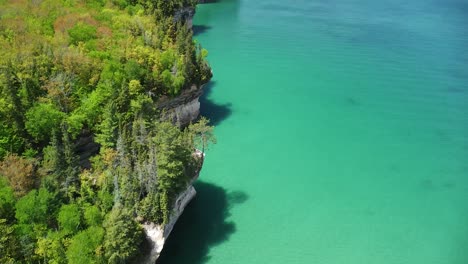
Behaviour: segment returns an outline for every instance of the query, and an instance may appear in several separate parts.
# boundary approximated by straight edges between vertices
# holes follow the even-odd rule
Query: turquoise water
[[[468,257],[468,1],[458,0],[371,1],[367,0],[224,0],[199,6],[195,20],[197,39],[208,49],[214,77],[202,102],[202,112],[215,122],[218,143],[209,150],[197,190],[198,196],[187,209],[168,242],[160,262],[164,264],[296,263],[331,264],[467,264]]]

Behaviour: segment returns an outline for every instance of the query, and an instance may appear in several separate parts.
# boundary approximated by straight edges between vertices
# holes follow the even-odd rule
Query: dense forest
[[[0,0],[0,263],[130,263],[138,254],[144,239],[141,223],[148,221],[164,225],[168,221],[175,198],[187,185],[200,168],[203,157],[195,154],[195,149],[213,141],[212,130],[205,118],[182,129],[162,120],[157,105],[158,99],[177,97],[184,89],[206,83],[211,77],[211,70],[206,61],[207,52],[196,43],[184,17],[176,14],[181,9],[194,9],[195,0]],[[77,152],[79,141],[85,137],[91,137],[99,147],[84,164]]]

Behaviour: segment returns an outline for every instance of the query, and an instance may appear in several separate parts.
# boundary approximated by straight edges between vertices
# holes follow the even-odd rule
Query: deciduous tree
[[[35,186],[36,180],[34,170],[33,160],[22,158],[15,154],[9,154],[4,160],[0,162],[0,174],[4,175],[12,187],[15,193],[15,195],[19,197],[25,195],[29,191]]]

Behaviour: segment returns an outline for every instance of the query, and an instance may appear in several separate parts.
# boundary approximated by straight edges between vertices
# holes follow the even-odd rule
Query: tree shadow
[[[197,182],[194,187],[197,191],[197,195],[191,203],[187,207],[175,226],[164,247],[157,264],[202,264],[207,262],[210,258],[209,254],[210,248],[228,240],[230,236],[236,231],[235,223],[226,219],[230,216],[230,210],[234,205],[244,203],[248,198],[247,194],[241,191],[229,192],[219,186],[209,183],[201,182]]]
[[[213,28],[211,26],[203,25],[193,25],[192,28],[194,37],[195,36],[197,36],[206,32],[211,29]]]
[[[217,82],[211,81],[205,85],[203,94],[200,98],[201,107],[200,111],[201,115],[206,117],[210,120],[210,124],[216,126],[224,120],[228,118],[232,113],[232,106],[230,103],[226,104],[216,104],[208,98]]]

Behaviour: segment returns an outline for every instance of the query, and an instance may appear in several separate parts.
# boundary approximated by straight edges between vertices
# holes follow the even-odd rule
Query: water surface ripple
[[[214,78],[203,100],[202,112],[215,121],[218,144],[209,149],[199,185],[199,197],[192,203],[170,239],[160,262],[167,264],[231,264],[243,263],[263,264],[468,264],[468,2],[464,0],[283,0],[221,0],[198,7],[195,21],[198,41],[210,51],[209,58],[214,71]]]

